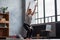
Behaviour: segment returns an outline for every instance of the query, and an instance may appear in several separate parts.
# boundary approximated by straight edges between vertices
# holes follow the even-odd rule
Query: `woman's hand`
[[[36,3],[35,7],[37,7],[39,5]]]

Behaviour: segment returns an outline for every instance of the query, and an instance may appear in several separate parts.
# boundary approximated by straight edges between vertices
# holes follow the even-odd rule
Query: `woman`
[[[32,18],[33,14],[34,15],[36,8],[36,4],[34,9],[33,13],[31,9],[29,9],[30,3],[29,4],[26,14],[25,12],[25,16],[24,27],[27,31],[27,35],[26,38],[30,39],[31,38],[32,30],[31,26],[30,26]]]

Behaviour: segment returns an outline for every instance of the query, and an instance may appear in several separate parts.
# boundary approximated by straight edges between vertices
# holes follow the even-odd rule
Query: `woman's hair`
[[[32,9],[27,9],[30,10]]]
[[[28,9],[27,13],[30,14],[32,13],[32,10],[30,9]]]

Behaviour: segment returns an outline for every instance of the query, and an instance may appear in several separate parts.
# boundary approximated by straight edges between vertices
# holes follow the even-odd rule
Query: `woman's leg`
[[[28,30],[27,32],[27,36],[26,37],[30,39],[32,35],[32,30]]]
[[[26,23],[24,23],[23,26],[26,30],[29,30]]]
[[[29,40],[31,39],[32,31],[32,29],[27,28],[31,26],[29,25],[24,23],[24,27],[27,31],[26,39]]]
[[[28,27],[27,26],[29,25],[24,23],[24,28],[25,28],[27,32],[26,39],[30,38],[29,37],[29,33],[30,31]]]

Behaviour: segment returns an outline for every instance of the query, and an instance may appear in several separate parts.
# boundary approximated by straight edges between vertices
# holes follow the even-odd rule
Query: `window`
[[[50,23],[51,17],[49,16],[54,16],[54,21],[52,18],[52,22],[54,22],[55,18],[54,14],[55,16],[55,12],[54,3],[54,0],[45,0],[45,17],[49,17],[45,19],[46,23],[49,21]]]
[[[56,1],[52,0],[45,0],[45,23],[51,22],[55,22],[55,7],[54,2]],[[44,11],[43,6],[43,0],[36,0],[38,3],[38,5],[36,9],[35,20],[34,18],[35,22],[34,24],[43,23],[44,23],[44,14],[43,9]],[[33,23],[33,22],[32,21],[32,23]]]
[[[48,17],[46,16],[51,16],[55,15],[54,3],[54,0],[45,0],[45,16]]]
[[[35,0],[39,3],[37,3],[38,7],[37,5],[36,10],[34,17],[35,15],[35,19],[32,20],[32,24],[35,24],[44,23],[44,20],[39,18],[43,17],[43,0]],[[35,20],[35,23],[33,23],[33,20]]]
[[[57,0],[57,14],[60,15],[60,0]]]
[[[57,22],[58,21],[60,21],[60,5],[60,0],[57,0],[57,14],[58,16],[59,15],[58,17],[57,15]]]
[[[33,24],[37,24],[44,23],[44,19],[45,21],[45,23],[51,22],[55,22],[55,4],[55,0],[45,0],[45,19],[44,18],[44,13],[43,9],[44,11],[43,4],[44,6],[43,2],[44,0],[36,0],[38,3],[38,5],[36,9],[35,17],[34,21],[35,19],[35,23]],[[60,0],[58,0],[56,1],[57,3],[57,21],[60,21]],[[33,22],[32,21],[32,23],[33,23]]]

